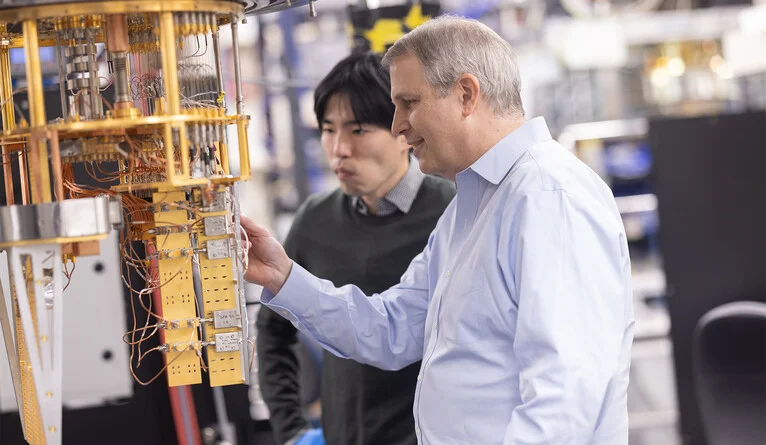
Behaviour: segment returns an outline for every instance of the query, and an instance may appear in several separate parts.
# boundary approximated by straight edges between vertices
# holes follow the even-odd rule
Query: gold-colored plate
[[[76,15],[109,14],[115,14],[149,12],[214,12],[222,14],[233,14],[238,15],[243,12],[243,6],[235,1],[189,0],[130,0],[126,1],[115,1],[89,2],[32,6],[10,9],[0,11],[0,21],[10,22]]]
[[[212,318],[215,311],[232,309],[236,309],[238,304],[233,258],[210,260],[204,254],[200,256],[200,276],[202,283],[202,288],[205,317]],[[242,356],[246,342],[239,351],[218,353],[214,347],[208,347],[207,351],[210,383],[211,387],[240,384],[245,383],[242,365]],[[239,328],[214,329],[213,326],[207,326],[206,333],[206,341],[215,341],[215,334],[233,332],[242,332]],[[226,238],[226,236],[207,237],[199,233],[200,245],[204,245],[208,240]],[[214,213],[204,215],[216,215]]]
[[[12,247],[28,246],[44,244],[61,244],[83,242],[106,239],[108,235],[104,233],[103,235],[99,235],[79,237],[65,237],[31,240],[25,240],[16,242],[0,243],[0,249]]]
[[[197,318],[195,294],[192,275],[192,263],[190,258],[158,259],[158,265],[161,288],[162,315],[165,320],[180,320]],[[168,385],[172,387],[201,383],[200,360],[194,350],[182,352],[168,352],[166,356]],[[157,236],[156,247],[158,252],[165,249],[172,250],[191,249],[191,242],[189,232]],[[199,340],[196,328],[164,330],[166,344],[180,343],[185,344],[195,342]],[[156,226],[190,224],[186,210],[172,210],[156,213]],[[158,193],[154,195],[154,202],[173,202],[186,201],[185,192]]]

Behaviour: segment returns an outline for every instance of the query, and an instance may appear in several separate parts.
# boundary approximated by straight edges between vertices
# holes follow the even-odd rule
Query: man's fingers
[[[240,224],[245,230],[249,235],[258,236],[267,236],[270,234],[265,229],[261,227],[253,221],[245,216],[241,215],[240,218]]]
[[[243,228],[249,232],[253,232],[258,230],[258,225],[249,218],[243,215],[240,215],[240,223]]]

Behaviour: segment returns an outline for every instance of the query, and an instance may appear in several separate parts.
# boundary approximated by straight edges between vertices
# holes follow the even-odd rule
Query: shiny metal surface
[[[100,197],[75,199],[34,205],[16,205],[4,207],[0,207],[0,243],[4,244],[46,239],[83,237],[109,234],[112,229],[122,224],[121,206],[119,197],[98,196]]]
[[[309,3],[308,0],[248,0],[246,2],[245,13],[249,15],[254,14],[261,14],[279,11],[292,7],[303,6]]]
[[[232,3],[238,3],[245,6],[245,14],[261,14],[274,12],[286,9],[292,7],[308,5],[308,0],[232,0]],[[57,4],[78,3],[83,3],[83,0],[0,0],[0,9]],[[102,4],[103,0],[97,2]],[[120,0],[111,0],[115,2]]]

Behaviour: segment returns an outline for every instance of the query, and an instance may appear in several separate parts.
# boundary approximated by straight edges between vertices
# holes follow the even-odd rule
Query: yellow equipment
[[[61,443],[61,386],[63,289],[77,255],[98,254],[98,242],[116,228],[122,229],[121,246],[124,261],[147,280],[130,284],[132,305],[142,305],[150,315],[146,320],[136,320],[124,340],[131,345],[131,371],[147,353],[164,353],[169,386],[201,383],[201,372],[209,372],[212,387],[247,382],[250,351],[247,342],[242,275],[245,264],[234,185],[250,176],[247,130],[249,117],[243,114],[238,45],[238,23],[247,12],[261,13],[293,6],[290,0],[247,2],[224,0],[29,1],[9,0],[0,3],[0,108],[3,126],[0,136],[7,206],[0,207],[0,248],[8,254],[11,295],[0,295],[0,322],[9,357],[26,440],[33,445]],[[39,48],[55,47],[63,115],[53,120],[46,114]],[[10,59],[11,48],[24,48],[26,86],[14,90]],[[236,112],[225,109],[224,72],[233,69],[235,77]],[[232,32],[233,66],[224,67],[219,46],[219,32]],[[88,186],[75,182],[75,168],[85,170],[101,187]],[[19,111],[15,96],[25,92],[29,106],[29,122]],[[98,75],[98,58],[107,56],[111,75],[105,79]],[[114,87],[113,104],[102,95],[103,79]],[[238,152],[239,172],[232,175],[230,149]],[[160,346],[148,349],[141,344],[159,334]],[[21,180],[21,189],[14,193],[13,168]],[[236,144],[228,145],[228,128],[237,133]]]

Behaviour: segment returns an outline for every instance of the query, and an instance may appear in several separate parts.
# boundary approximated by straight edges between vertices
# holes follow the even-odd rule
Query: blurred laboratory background
[[[240,187],[240,209],[283,239],[300,204],[310,195],[338,186],[323,153],[313,109],[313,89],[335,64],[356,49],[383,50],[399,36],[380,20],[400,20],[403,30],[434,15],[452,13],[475,18],[490,26],[515,47],[522,77],[522,97],[528,118],[543,116],[556,139],[598,173],[613,190],[627,232],[632,263],[636,328],[629,394],[630,445],[766,445],[766,194],[766,2],[747,0],[425,0],[317,0],[315,18],[305,6],[250,18],[238,28],[245,112],[252,117],[248,132],[252,178]],[[206,443],[272,444],[267,410],[254,377],[245,395],[227,387],[225,410],[198,415]],[[318,390],[321,367],[314,345],[305,341],[302,350],[306,412],[317,420],[322,408]],[[50,78],[51,105],[58,101],[55,55],[42,53],[44,77]],[[221,35],[222,58],[230,64],[232,43],[227,33]],[[23,52],[12,51],[11,63],[23,79]],[[259,291],[254,285],[247,293],[252,300],[250,322],[254,323]],[[234,73],[224,72],[227,91],[234,89]],[[231,109],[236,98],[226,96]]]
[[[633,269],[636,327],[629,399],[631,445],[746,445],[766,442],[766,261],[766,5],[740,0],[443,0],[423,2],[423,8],[476,18],[493,28],[516,48],[522,79],[522,95],[527,117],[543,116],[557,139],[603,177],[615,194],[628,237]],[[337,185],[321,151],[313,109],[313,87],[332,66],[355,48],[382,43],[368,36],[377,19],[395,11],[405,20],[413,2],[321,0],[316,20],[300,10],[286,11],[252,23],[253,64],[248,66],[249,109],[257,121],[251,140],[264,142],[256,160],[261,175],[252,181],[252,201],[242,203],[284,236],[296,207],[309,195]]]

